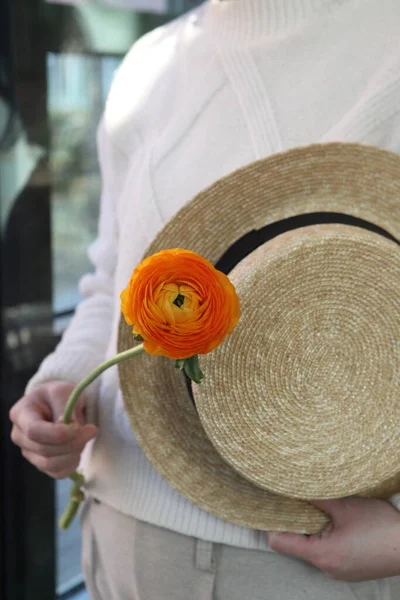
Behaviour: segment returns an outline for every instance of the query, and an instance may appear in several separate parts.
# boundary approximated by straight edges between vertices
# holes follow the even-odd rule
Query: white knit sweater
[[[82,278],[80,286],[84,299],[56,351],[45,360],[28,388],[47,380],[61,379],[77,382],[107,356],[115,354],[120,293],[149,243],[175,212],[213,181],[252,161],[292,147],[331,141],[361,142],[400,152],[400,2],[396,0],[230,0],[209,2],[176,21],[145,36],[130,51],[116,75],[99,130],[99,152],[103,182],[99,235],[89,252],[96,271]],[[110,506],[142,520],[199,538],[250,548],[266,548],[265,535],[226,523],[196,508],[174,490],[158,475],[138,446],[125,416],[115,366],[90,388],[90,417],[100,425],[99,437],[85,449],[82,465],[92,493]]]

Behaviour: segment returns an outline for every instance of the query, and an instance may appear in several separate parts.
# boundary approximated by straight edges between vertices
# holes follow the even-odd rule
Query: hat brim
[[[162,249],[174,247],[189,248],[215,264],[230,246],[250,231],[297,215],[321,212],[335,212],[357,217],[380,227],[399,240],[400,236],[400,157],[393,153],[357,144],[332,143],[296,149],[253,163],[218,181],[186,205],[160,232],[145,254],[149,256]],[[206,436],[188,393],[184,379],[169,359],[144,355],[137,360],[119,363],[120,384],[127,414],[138,441],[150,461],[171,486],[199,507],[227,521],[255,529],[312,533],[319,531],[327,522],[327,517],[308,502],[277,495],[256,486],[239,475],[222,459]],[[365,490],[365,495],[385,498],[400,488],[400,477],[396,475],[372,490]],[[123,351],[133,346],[132,332],[121,317],[119,329],[118,350]]]

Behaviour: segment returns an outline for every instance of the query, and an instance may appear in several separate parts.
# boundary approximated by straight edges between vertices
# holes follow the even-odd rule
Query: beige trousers
[[[400,600],[399,578],[350,584],[331,580],[318,570],[300,561],[287,558],[276,553],[247,550],[199,540],[138,521],[105,505],[89,499],[81,512],[81,519],[83,538],[83,569],[90,600],[376,600]]]

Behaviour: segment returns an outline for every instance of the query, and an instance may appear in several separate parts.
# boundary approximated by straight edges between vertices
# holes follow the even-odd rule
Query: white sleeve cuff
[[[394,495],[389,498],[389,502],[398,510],[400,511],[400,493]]]

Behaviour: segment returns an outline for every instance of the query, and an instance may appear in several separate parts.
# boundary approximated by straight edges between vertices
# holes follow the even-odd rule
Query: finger
[[[15,403],[9,411],[9,419],[13,422],[15,422],[18,410],[18,403]]]
[[[45,384],[34,389],[16,403],[10,410],[9,415],[11,421],[18,424],[28,410],[31,419],[39,419],[50,422],[55,422],[59,417],[63,415],[67,401],[73,389],[74,385],[64,382],[54,382],[49,384]],[[73,412],[74,420],[78,421],[80,425],[85,425],[85,411],[86,399],[85,394],[82,394],[77,401]]]
[[[24,402],[23,400],[16,404],[16,410],[13,415],[13,422],[21,428],[26,436],[33,441],[46,444],[60,444],[67,443],[73,439],[79,429],[79,425],[75,423],[67,425],[62,424],[56,425],[51,421],[51,414],[48,415],[43,413],[45,406],[37,404],[33,402]]]
[[[53,416],[52,420],[55,421],[63,416],[66,406],[75,386],[72,384],[64,382],[57,382],[47,390],[47,400],[51,407]],[[86,396],[83,392],[77,399],[72,413],[74,418],[80,425],[84,425],[86,422],[85,414],[86,408]]]
[[[60,457],[46,457],[35,454],[27,450],[22,450],[22,454],[30,463],[41,471],[54,478],[61,479],[67,477],[79,466],[80,460],[80,454],[78,453],[71,455]]]
[[[58,445],[70,443],[78,434],[80,427],[76,422],[67,425],[50,423],[38,421],[39,422],[32,422],[28,425],[26,430],[21,427],[29,439],[40,444]]]
[[[340,506],[342,499],[325,499],[323,500],[314,500],[310,501],[310,503],[325,513],[329,515],[333,515],[337,510]]]
[[[76,419],[80,425],[84,425],[86,422],[86,400],[85,396],[81,396],[77,402],[74,409],[74,415]]]
[[[270,548],[282,554],[305,560],[309,562],[313,562],[317,554],[318,550],[317,546],[318,538],[315,536],[309,536],[300,534],[290,533],[270,532],[268,535],[268,544]]]
[[[60,456],[78,452],[81,453],[87,442],[97,434],[97,428],[91,425],[83,427],[79,430],[75,438],[67,444],[54,445],[46,444],[41,444],[31,440],[24,433],[17,425],[14,425],[11,433],[11,439],[16,445],[25,450],[44,456]]]
[[[317,500],[310,501],[310,503],[317,508],[326,514],[331,518],[332,522],[337,523],[342,522],[349,517],[349,511],[353,509],[352,498],[341,498],[339,499]]]
[[[39,420],[52,421],[52,413],[49,406],[44,402],[43,402],[38,395],[37,401],[32,393],[31,399],[29,401],[26,396],[19,400],[9,411],[9,418],[14,423],[19,424],[22,418],[26,422],[27,414],[31,420]]]
[[[77,401],[73,409],[71,421],[79,422],[77,423],[82,426],[86,424],[86,401],[84,396],[81,396]],[[55,422],[58,423],[63,423],[64,419],[64,414],[61,414]]]

